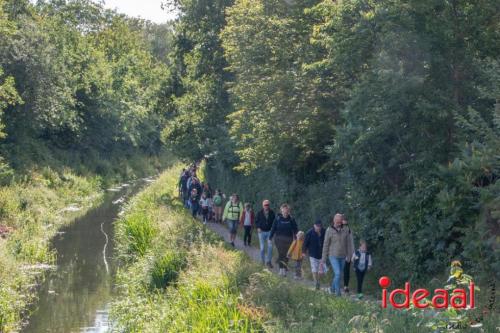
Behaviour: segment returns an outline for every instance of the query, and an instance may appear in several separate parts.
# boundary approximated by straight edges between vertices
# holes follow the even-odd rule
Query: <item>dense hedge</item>
[[[248,175],[233,171],[231,166],[211,159],[206,172],[208,182],[214,184],[228,194],[235,192],[241,195],[243,201],[251,201],[256,209],[260,209],[262,199],[269,198],[275,207],[284,202],[289,202],[301,229],[305,230],[311,226],[316,218],[321,218],[325,223],[331,220],[332,215],[336,212],[343,212],[348,218],[357,240],[361,238],[367,239],[375,257],[377,273],[390,275],[396,281],[411,280],[429,285],[442,283],[446,276],[449,263],[452,259],[461,259],[465,267],[477,278],[479,283],[485,286],[491,281],[492,276],[498,276],[498,253],[494,246],[495,240],[493,235],[488,232],[489,225],[494,208],[491,201],[480,210],[482,202],[491,198],[484,193],[480,196],[475,189],[459,183],[451,175],[452,169],[440,176],[434,177],[433,182],[425,187],[391,195],[381,202],[369,202],[357,192],[358,188],[345,179],[331,179],[310,184],[301,184],[274,169],[260,169]],[[493,192],[498,186],[488,189]]]

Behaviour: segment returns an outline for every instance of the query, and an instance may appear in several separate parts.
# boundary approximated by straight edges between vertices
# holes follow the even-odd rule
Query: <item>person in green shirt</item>
[[[219,189],[217,189],[213,198],[213,208],[215,216],[214,218],[216,223],[221,223],[222,221],[223,207],[223,195]]]
[[[237,194],[233,194],[230,199],[230,201],[226,204],[223,215],[223,219],[228,225],[229,230],[230,234],[230,241],[232,246],[235,247],[234,241],[236,237],[238,225],[243,211],[243,204],[241,203]]]

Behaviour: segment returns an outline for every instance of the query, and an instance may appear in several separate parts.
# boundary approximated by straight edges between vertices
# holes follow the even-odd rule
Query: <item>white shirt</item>
[[[250,211],[246,210],[245,213],[244,227],[245,226],[251,226],[251,216]]]
[[[360,254],[358,268],[360,271],[364,271],[366,269],[365,265],[366,255],[368,253],[360,251],[359,250]],[[371,256],[372,255],[368,256],[368,267],[371,267],[372,265],[372,260]],[[352,257],[352,261],[354,262],[354,260],[359,259],[356,257],[356,253],[354,253]]]
[[[200,201],[201,206],[204,208],[208,207],[210,206],[210,202],[209,198],[204,198],[206,199],[201,198]]]

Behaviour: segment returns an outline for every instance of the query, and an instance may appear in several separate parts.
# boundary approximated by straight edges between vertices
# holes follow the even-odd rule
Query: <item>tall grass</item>
[[[11,169],[0,161],[0,169],[9,168],[9,178],[1,178],[0,195],[0,223],[13,229],[6,239],[0,238],[0,332],[5,333],[19,330],[22,314],[35,297],[35,286],[43,277],[43,266],[49,264],[53,264],[57,254],[50,250],[50,241],[60,227],[72,221],[100,202],[106,187],[120,180],[138,177],[157,173],[161,166],[166,164],[167,154],[157,157],[148,157],[139,154],[128,160],[121,156],[113,156],[108,160],[104,160],[99,156],[86,156],[86,161],[79,155],[72,156],[72,152],[62,151],[58,153],[41,147],[43,158],[35,162],[29,152],[24,151],[14,156],[10,156],[9,160],[16,169]],[[144,252],[148,245],[141,244],[154,232],[145,226],[141,217],[137,217],[137,224],[131,224],[129,232],[130,238],[136,240],[136,247],[130,252]],[[69,205],[80,208],[76,213],[65,209]]]
[[[100,201],[102,193],[98,179],[78,176],[66,170],[61,174],[48,169],[44,169],[39,172],[35,171],[31,172],[26,182],[17,182],[0,188],[0,224],[5,225],[12,228],[13,232],[8,235],[6,239],[0,239],[0,332],[9,332],[18,330],[21,317],[21,313],[33,299],[33,286],[38,280],[43,270],[39,264],[53,264],[56,255],[49,248],[50,240],[62,225],[72,220]],[[81,211],[70,213],[62,210],[70,204],[78,206]]]
[[[163,173],[154,183],[133,199],[124,217],[117,222],[119,253],[124,263],[118,275],[119,296],[112,306],[111,316],[116,324],[115,330],[119,332],[332,332],[395,332],[432,332],[425,325],[429,318],[404,311],[382,309],[377,302],[357,302],[344,298],[337,298],[279,277],[265,270],[244,254],[226,246],[220,237],[192,218],[175,198],[177,182],[181,167],[177,165]],[[153,232],[149,233],[140,250],[134,250],[137,239],[129,237],[126,231],[129,224],[137,224],[137,216],[142,216],[145,225],[151,225]],[[488,322],[485,327],[493,328],[495,324]]]
[[[241,280],[240,267],[248,267],[245,256],[225,248],[221,238],[195,221],[191,217],[175,199],[177,182],[181,167],[178,165],[161,175],[157,181],[135,197],[127,208],[127,212],[116,224],[116,234],[119,256],[126,265],[118,274],[118,283],[121,297],[112,305],[112,315],[116,322],[116,331],[135,332],[248,332],[262,330],[262,320],[251,312],[244,312],[237,287]],[[144,224],[152,227],[153,233],[147,233],[147,237],[130,237],[130,225],[136,226],[137,217],[141,217]]]

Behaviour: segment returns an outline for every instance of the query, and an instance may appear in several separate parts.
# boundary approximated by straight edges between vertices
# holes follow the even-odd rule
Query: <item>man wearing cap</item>
[[[275,215],[274,211],[270,207],[270,201],[266,199],[263,201],[262,206],[263,208],[257,214],[255,221],[255,225],[257,228],[260,246],[260,252],[262,263],[266,265],[272,270],[273,267],[271,263],[272,259],[272,244],[267,244],[270,236],[270,231],[272,227],[273,223],[275,219]],[[266,243],[268,247],[267,250],[267,258],[265,255],[265,249]]]
[[[325,229],[323,228],[321,220],[317,219],[312,228],[307,231],[304,241],[303,246],[303,253],[309,255],[310,262],[311,266],[311,270],[316,286],[316,290],[319,290],[320,286],[319,275],[322,253],[323,246],[325,234]],[[323,269],[327,268],[325,265]]]

